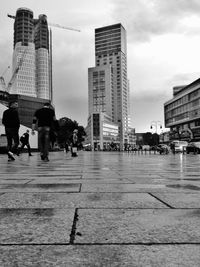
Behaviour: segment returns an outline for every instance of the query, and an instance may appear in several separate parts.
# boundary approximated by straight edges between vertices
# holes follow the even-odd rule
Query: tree
[[[143,136],[143,140],[145,145],[147,145],[154,146],[159,144],[159,135],[156,133],[152,134],[151,132],[146,132],[148,133],[144,133]]]
[[[151,145],[152,141],[151,138],[152,140],[152,133],[151,132],[147,132],[143,134],[143,139],[144,145]]]
[[[79,126],[77,122],[70,119],[66,117],[63,117],[59,119],[59,123],[60,129],[58,133],[58,142],[60,146],[60,147],[64,147],[66,143],[70,144],[70,138],[72,134],[74,129],[78,129],[78,139],[80,144],[79,147],[82,147],[82,143],[84,140],[84,136],[86,136],[86,134],[83,126]]]

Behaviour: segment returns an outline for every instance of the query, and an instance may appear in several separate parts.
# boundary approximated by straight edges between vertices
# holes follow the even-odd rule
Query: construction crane
[[[4,91],[7,91],[7,89],[4,77],[5,74],[10,67],[9,65],[4,71],[0,77],[0,82],[2,87]]]
[[[9,91],[17,75],[18,71],[19,71],[21,66],[22,66],[25,56],[28,50],[29,49],[25,49],[23,52],[18,64],[13,72],[12,76],[6,87],[6,85],[5,81],[4,76],[6,72],[10,67],[11,66],[8,66],[0,77],[0,82],[2,86],[3,90],[9,93]]]
[[[54,23],[48,22],[48,25],[54,27],[65,29],[79,32],[81,31],[78,29],[77,29],[70,27],[62,26],[58,24]],[[13,19],[17,18],[15,16],[8,14],[7,15],[8,17]]]

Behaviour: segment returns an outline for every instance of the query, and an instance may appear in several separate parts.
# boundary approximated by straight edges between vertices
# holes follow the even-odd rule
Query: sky
[[[162,125],[164,132],[164,103],[171,99],[174,86],[189,84],[200,77],[200,0],[194,0],[77,0],[56,0],[6,0],[1,3],[0,14],[0,77],[8,65],[12,66],[13,42],[13,20],[7,17],[7,13],[15,15],[17,8],[23,7],[30,8],[34,13],[34,18],[38,18],[39,14],[46,14],[49,22],[81,30],[81,32],[52,27],[53,45],[53,97],[57,118],[66,117],[76,121],[83,126],[87,126],[88,108],[88,68],[95,66],[95,51],[94,36],[95,28],[121,23],[127,31],[127,64],[128,78],[130,82],[130,90],[131,122],[137,132],[155,131],[155,125]],[[11,77],[9,70],[3,75],[7,83]]]

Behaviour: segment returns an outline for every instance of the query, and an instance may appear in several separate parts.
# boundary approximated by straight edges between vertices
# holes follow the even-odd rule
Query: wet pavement
[[[41,162],[39,154],[34,152],[31,158],[25,153],[16,158],[15,162],[8,162],[6,155],[0,155],[0,267],[21,267],[25,266],[44,267],[50,266],[73,267],[141,266],[180,266],[191,267],[200,266],[200,155],[168,154],[170,155],[121,153],[113,152],[79,152],[78,158],[72,158],[62,151],[50,153],[50,162]]]

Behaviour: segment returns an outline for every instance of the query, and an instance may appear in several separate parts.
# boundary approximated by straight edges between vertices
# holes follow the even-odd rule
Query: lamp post
[[[158,133],[157,131],[159,126],[160,129],[162,129],[162,125],[161,121],[152,121],[151,124],[150,128],[153,129],[154,126],[155,128],[155,132]]]

